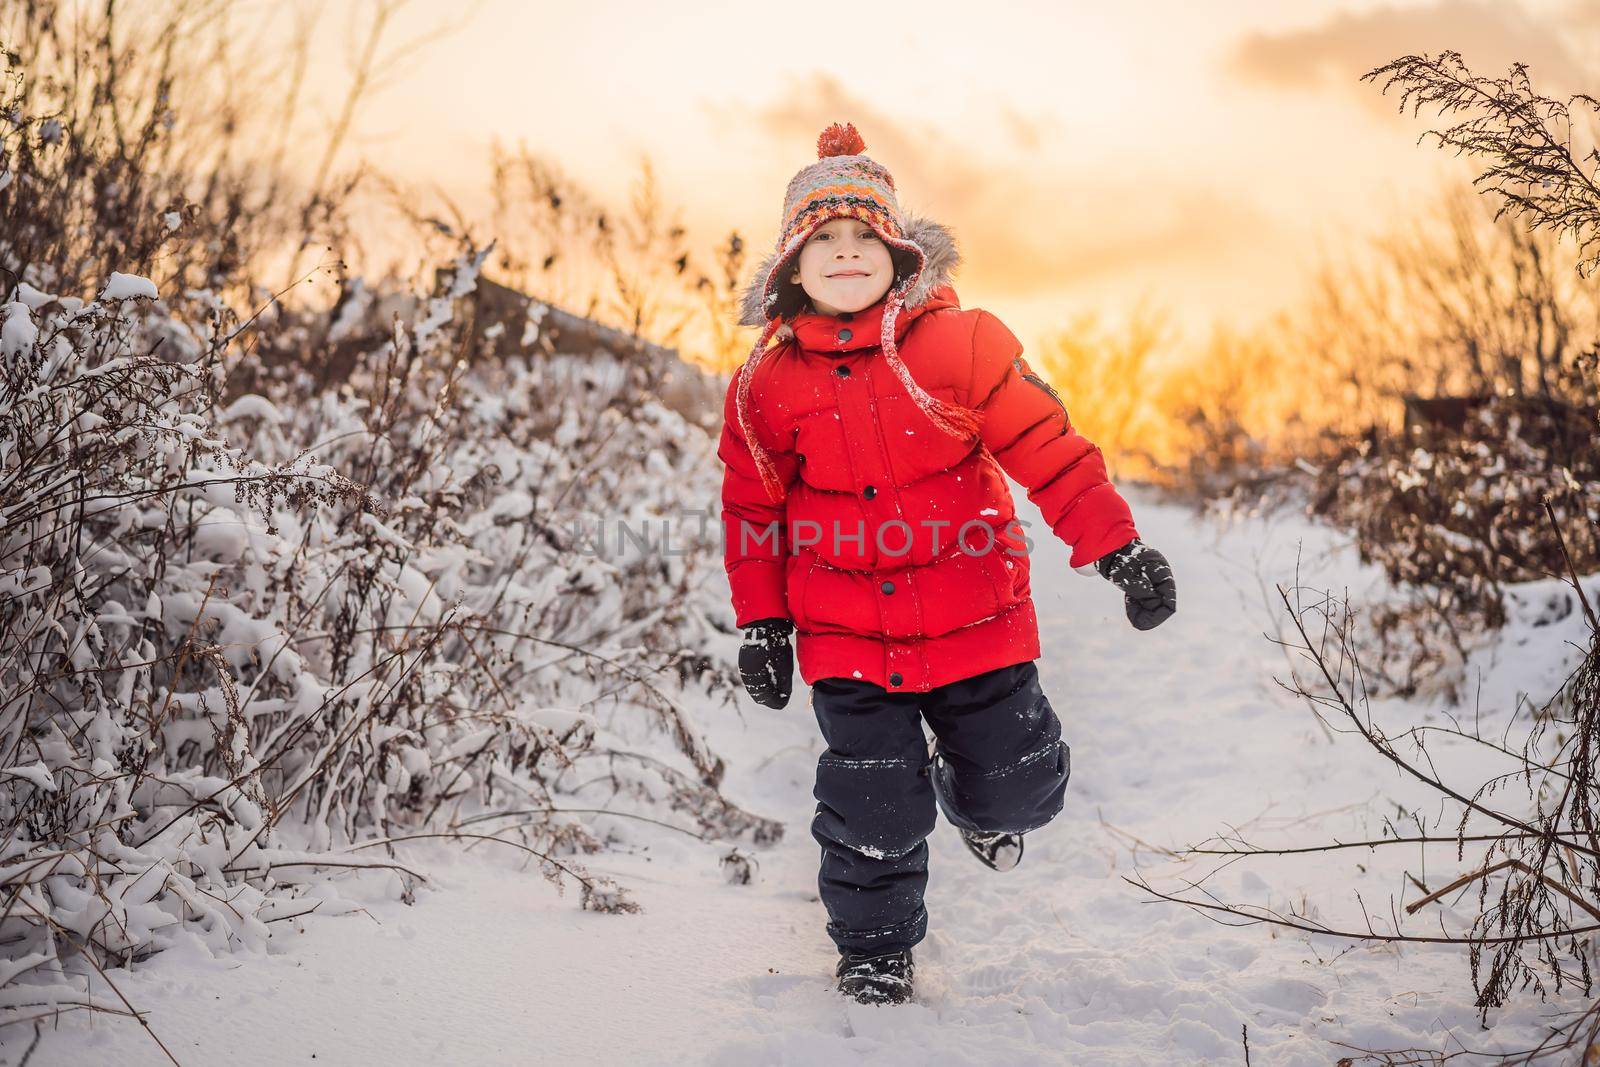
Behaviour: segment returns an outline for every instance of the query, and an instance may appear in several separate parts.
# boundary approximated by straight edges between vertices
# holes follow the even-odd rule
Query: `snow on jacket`
[[[982,309],[963,309],[948,279],[948,263],[929,261],[932,284],[901,311],[895,325],[896,346],[914,381],[930,394],[981,412],[979,433],[960,439],[940,432],[876,353],[884,304],[836,317],[805,311],[786,323],[779,344],[758,362],[750,389],[754,427],[785,488],[780,500],[770,499],[735,415],[736,374],[727,395],[718,454],[725,466],[722,493],[724,559],[738,626],[769,617],[794,620],[798,671],[808,685],[823,677],[861,678],[894,691],[921,691],[1041,655],[1026,543],[1005,475],[1022,485],[1054,534],[1072,547],[1071,567],[1085,566],[1138,536],[1129,507],[1109,480],[1101,450],[1074,429],[1061,398],[1026,364],[1019,341],[999,319]]]

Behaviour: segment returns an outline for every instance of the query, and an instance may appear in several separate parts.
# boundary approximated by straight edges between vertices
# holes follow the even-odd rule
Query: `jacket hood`
[[[946,226],[929,218],[908,213],[900,220],[903,238],[921,247],[925,258],[925,265],[915,284],[907,292],[903,302],[906,307],[914,307],[926,302],[933,291],[951,284],[953,276],[961,261],[961,255],[953,234]],[[774,249],[765,255],[744,287],[742,295],[740,325],[758,327],[768,325],[762,306],[767,283],[774,270],[785,266],[777,262],[781,249]],[[779,331],[780,338],[791,333],[786,323]]]

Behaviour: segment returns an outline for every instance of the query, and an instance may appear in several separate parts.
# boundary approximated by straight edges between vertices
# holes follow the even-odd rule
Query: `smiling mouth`
[[[844,277],[864,277],[868,276],[867,272],[853,270],[851,271],[841,271],[827,276],[833,278]]]

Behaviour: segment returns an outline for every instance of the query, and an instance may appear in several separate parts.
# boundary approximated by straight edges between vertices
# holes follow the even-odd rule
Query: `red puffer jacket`
[[[923,303],[903,308],[896,322],[896,345],[906,368],[926,392],[982,413],[980,433],[963,441],[938,431],[882,359],[875,359],[885,302],[845,316],[802,313],[790,323],[793,333],[756,365],[750,389],[751,421],[786,490],[778,502],[764,488],[735,413],[736,374],[728,393],[718,454],[725,466],[722,494],[724,557],[737,624],[779,616],[795,621],[798,668],[807,685],[825,676],[863,679],[895,691],[924,691],[992,669],[1040,657],[1040,644],[1030,588],[1028,548],[1005,475],[1022,484],[1054,533],[1073,548],[1071,566],[1084,566],[1138,536],[1128,505],[1111,483],[1099,448],[1073,429],[1061,399],[1024,361],[1019,341],[996,317],[980,309],[962,309],[953,288],[942,284]]]

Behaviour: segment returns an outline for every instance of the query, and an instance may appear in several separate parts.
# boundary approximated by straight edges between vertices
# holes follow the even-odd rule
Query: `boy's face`
[[[871,306],[885,295],[893,281],[894,267],[890,250],[869,224],[853,218],[830,219],[813,233],[801,250],[790,281],[801,285],[820,314],[829,315],[858,311]]]

